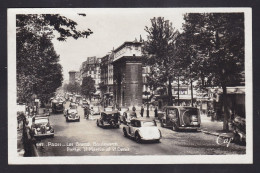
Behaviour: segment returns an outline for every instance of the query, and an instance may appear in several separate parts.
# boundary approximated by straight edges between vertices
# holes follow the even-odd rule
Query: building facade
[[[129,107],[134,106],[138,107],[142,105],[143,86],[142,69],[142,54],[141,49],[142,43],[140,42],[135,41],[131,42],[125,42],[120,46],[114,50],[113,71],[113,91],[114,101],[116,105],[121,106],[127,106]]]
[[[95,82],[96,93],[94,93],[94,97],[97,98],[101,97],[100,96],[100,90],[99,85],[101,82],[101,70],[100,66],[101,62],[101,58],[98,58],[94,56],[95,57],[88,57],[86,61],[83,62],[80,68],[80,78],[83,79],[85,77],[90,76]]]

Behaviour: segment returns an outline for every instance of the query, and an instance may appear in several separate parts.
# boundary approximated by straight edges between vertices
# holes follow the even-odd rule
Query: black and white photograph
[[[16,9],[8,8],[8,17],[8,164],[137,164],[236,163],[253,164],[252,89],[252,15],[251,8],[66,8],[24,8]]]

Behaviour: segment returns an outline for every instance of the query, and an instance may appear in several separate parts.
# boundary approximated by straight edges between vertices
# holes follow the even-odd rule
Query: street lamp
[[[148,91],[145,91],[144,93],[147,97],[147,117],[149,117],[149,108],[148,97],[148,93],[149,95]]]

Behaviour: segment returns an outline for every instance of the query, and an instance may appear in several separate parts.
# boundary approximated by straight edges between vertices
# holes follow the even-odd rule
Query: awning
[[[227,87],[227,94],[245,94],[245,87],[243,86],[241,87]],[[214,93],[221,94],[223,93],[223,89],[221,88],[218,88],[214,89],[210,89],[210,91]]]

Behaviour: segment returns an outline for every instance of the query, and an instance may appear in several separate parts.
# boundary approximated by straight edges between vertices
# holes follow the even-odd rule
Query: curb
[[[205,130],[200,130],[201,133],[202,131],[202,133],[214,136],[221,136],[219,135],[223,134],[224,137],[224,134],[226,138],[232,138],[232,137],[227,135],[227,133],[223,133],[212,132]]]

